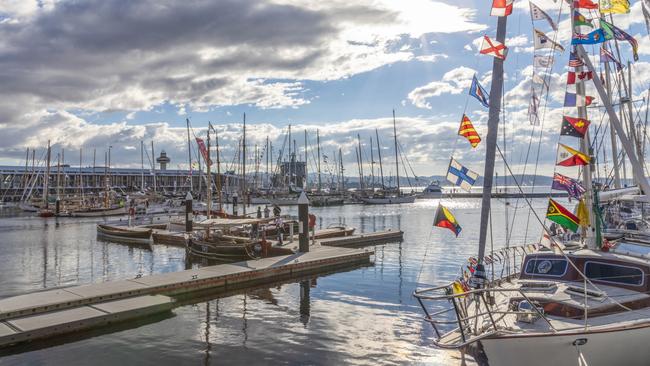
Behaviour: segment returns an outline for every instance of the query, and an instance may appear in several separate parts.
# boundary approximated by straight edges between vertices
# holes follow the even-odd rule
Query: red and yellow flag
[[[590,162],[590,157],[568,146],[563,144],[559,144],[557,160],[556,164],[560,166],[567,166],[588,165]]]
[[[458,135],[465,137],[470,143],[474,149],[481,141],[481,139],[469,118],[464,114],[463,115],[459,129]]]

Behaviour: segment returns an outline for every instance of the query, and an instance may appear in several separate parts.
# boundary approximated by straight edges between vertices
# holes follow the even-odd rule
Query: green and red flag
[[[435,215],[434,222],[434,226],[437,227],[446,228],[454,232],[457,237],[460,233],[462,229],[451,212],[445,207],[439,204]]]
[[[571,136],[576,137],[583,138],[589,126],[590,122],[589,120],[581,118],[576,118],[565,116],[563,116],[561,131],[560,135],[567,136]]]
[[[580,219],[575,215],[552,199],[549,199],[549,202],[547,210],[546,218],[554,222],[571,231],[576,232],[580,224]]]

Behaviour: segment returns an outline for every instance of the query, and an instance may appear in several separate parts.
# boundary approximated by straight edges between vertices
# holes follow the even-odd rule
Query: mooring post
[[[237,216],[238,214],[238,194],[235,192],[232,197],[232,204],[233,206],[232,211],[234,216]]]
[[[193,198],[190,192],[188,192],[185,199],[186,199],[185,204],[186,209],[185,212],[185,224],[186,232],[190,232],[192,231],[193,219],[193,211],[192,204]]]
[[[308,211],[309,201],[304,191],[303,191],[300,196],[298,200],[299,231],[299,251],[304,253],[309,252],[309,230],[308,226],[309,222],[309,213]]]

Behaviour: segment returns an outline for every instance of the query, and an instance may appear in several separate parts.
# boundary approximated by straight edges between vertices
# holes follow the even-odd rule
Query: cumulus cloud
[[[427,100],[430,98],[444,94],[459,94],[465,89],[470,86],[473,75],[476,73],[476,70],[462,66],[453,69],[444,74],[440,81],[433,81],[423,86],[415,88],[407,95],[412,104],[420,108],[432,109],[431,105]]]

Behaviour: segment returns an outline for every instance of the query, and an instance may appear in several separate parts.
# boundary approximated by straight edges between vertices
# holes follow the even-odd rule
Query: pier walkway
[[[174,299],[164,295],[175,295],[209,289],[224,290],[258,285],[310,274],[361,265],[370,264],[370,256],[375,252],[367,249],[353,249],[315,245],[310,252],[205,267],[124,280],[54,289],[0,299],[0,346],[67,333],[168,310],[173,307]]]

